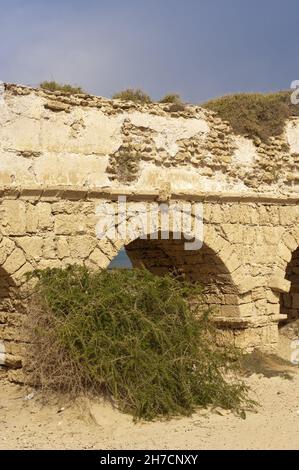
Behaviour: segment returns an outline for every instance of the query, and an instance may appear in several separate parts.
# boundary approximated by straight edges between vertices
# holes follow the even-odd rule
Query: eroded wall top
[[[257,139],[253,141],[244,137],[234,135],[228,123],[222,121],[213,113],[197,106],[187,106],[183,111],[173,112],[168,104],[139,104],[106,99],[89,95],[73,95],[5,84],[4,99],[0,99],[0,187],[71,186],[91,188],[130,188],[134,191],[151,191],[168,185],[173,192],[214,192],[292,194],[299,194],[299,119],[295,118],[287,123],[284,134],[274,138],[266,144]]]

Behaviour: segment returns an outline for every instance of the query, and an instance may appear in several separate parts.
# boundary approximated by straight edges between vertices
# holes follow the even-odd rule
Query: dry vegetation
[[[225,96],[206,102],[202,106],[217,113],[221,119],[229,122],[233,130],[237,134],[252,138],[257,137],[266,142],[272,137],[282,135],[286,121],[290,117],[299,115],[299,107],[292,104],[290,98],[290,92],[286,91],[268,94],[254,93],[244,93]]]
[[[205,102],[201,106],[217,113],[219,117],[230,124],[234,133],[238,135],[242,135],[254,139],[259,139],[265,143],[269,142],[270,137],[280,136],[283,132],[286,121],[293,116],[299,116],[299,107],[291,103],[289,90],[280,92],[264,94],[260,93],[243,93],[228,95]],[[129,88],[116,93],[111,98],[123,101],[130,101],[142,104],[148,104],[154,102],[150,96],[140,88]],[[73,94],[84,93],[84,90],[79,86],[74,86],[67,84],[61,84],[54,81],[45,81],[40,84],[40,88],[51,91],[60,91],[66,93]],[[182,112],[186,110],[186,105],[182,100],[179,94],[175,93],[167,93],[158,103],[170,105],[167,110],[170,112]]]
[[[182,100],[179,94],[171,93],[170,94],[166,94],[160,101],[160,103],[177,104],[181,104],[182,102]]]
[[[52,390],[75,395],[91,392],[109,397],[121,410],[131,413],[136,418],[152,419],[158,416],[190,415],[198,406],[220,406],[244,415],[244,406],[250,404],[247,398],[247,388],[235,375],[228,382],[225,375],[227,370],[232,371],[237,363],[235,350],[215,347],[214,330],[205,312],[196,317],[189,308],[189,298],[200,294],[200,287],[176,280],[173,276],[158,277],[145,270],[115,270],[92,273],[83,268],[74,266],[65,270],[57,269],[36,272],[38,283],[35,303],[31,309],[28,325],[32,344],[29,348],[27,370],[29,382],[38,384],[47,392]]]
[[[79,94],[84,93],[84,90],[79,86],[73,86],[69,84],[61,84],[55,81],[44,81],[40,83],[39,87],[45,90],[52,91],[52,92],[59,91],[63,92],[64,93],[75,94]]]
[[[133,89],[129,88],[129,89],[124,90],[114,94],[112,98],[114,99],[118,99],[124,101],[131,101],[137,103],[144,103],[144,104],[153,102],[150,96],[140,89]]]
[[[185,111],[186,107],[181,98],[180,95],[172,93],[173,94],[168,94],[164,96],[165,97],[160,100],[160,103],[166,104],[170,104],[167,110],[170,112],[180,112]]]
[[[140,89],[127,89],[113,95],[112,99],[118,99],[124,101],[131,101],[137,103],[146,104],[154,102],[150,96]],[[164,96],[158,103],[165,104],[169,104],[168,111],[173,112],[180,112],[185,110],[186,106],[182,101],[180,95],[173,93],[169,93]]]

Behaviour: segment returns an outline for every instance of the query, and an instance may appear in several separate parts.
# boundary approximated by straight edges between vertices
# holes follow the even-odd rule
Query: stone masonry
[[[169,105],[156,104],[140,105],[129,102],[113,101],[88,95],[67,95],[60,92],[53,93],[14,85],[5,85],[4,98],[0,102],[0,344],[5,353],[5,365],[13,369],[21,367],[24,342],[22,323],[26,313],[27,280],[25,274],[37,268],[64,267],[72,263],[83,264],[91,268],[105,268],[124,246],[134,266],[144,265],[157,275],[174,270],[192,280],[199,280],[203,284],[205,304],[214,307],[214,319],[219,329],[219,341],[228,341],[246,349],[276,349],[279,323],[299,317],[299,118],[288,122],[283,135],[266,144],[234,135],[228,125],[212,113],[197,106],[187,106],[185,110],[177,113],[169,112]],[[137,232],[124,239],[108,233],[100,239],[96,237],[96,227],[102,216],[99,206],[116,212],[118,196],[127,196],[128,213],[126,222],[132,225],[140,203],[150,211],[160,201],[169,206],[187,203],[193,206],[203,204],[204,232],[203,245],[200,250],[185,251],[183,241],[171,236],[169,240],[161,239],[159,222],[150,232],[157,231],[157,239],[141,239]]]

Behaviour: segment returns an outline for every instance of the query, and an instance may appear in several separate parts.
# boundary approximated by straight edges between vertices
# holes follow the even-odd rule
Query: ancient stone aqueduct
[[[6,84],[0,101],[0,340],[6,367],[20,368],[24,340],[21,326],[25,311],[26,273],[36,268],[61,267],[74,263],[105,268],[124,245],[134,265],[143,264],[158,274],[174,268],[203,283],[206,303],[215,306],[215,320],[219,328],[219,338],[249,349],[258,348],[273,350],[277,344],[279,323],[299,317],[299,118],[289,121],[282,136],[267,143],[234,135],[228,123],[222,121],[213,113],[196,106],[188,106],[181,112],[172,112],[167,104],[141,105],[129,102],[113,101],[88,95],[69,95]],[[204,243],[200,250],[185,251],[181,240],[145,240],[134,236],[125,240],[108,235],[97,239],[95,228],[101,216],[98,206],[114,209],[119,195],[126,196],[130,219],[141,204],[149,208],[159,200],[166,204],[203,203]]]

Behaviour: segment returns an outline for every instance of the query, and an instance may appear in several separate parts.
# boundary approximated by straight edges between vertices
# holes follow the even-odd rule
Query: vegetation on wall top
[[[169,104],[168,111],[171,112],[181,112],[185,111],[186,107],[185,102],[184,104],[179,94],[171,93],[170,94],[166,94],[160,101],[160,103],[165,104]]]
[[[292,104],[290,98],[290,92],[286,91],[281,92],[265,94],[259,93],[243,93],[224,96],[207,102],[201,105],[203,107],[217,113],[223,120],[228,121],[235,133],[241,135],[251,138],[259,138],[266,143],[270,137],[279,136],[283,133],[284,127],[287,119],[293,116],[299,116],[299,107]]]
[[[168,93],[170,94],[167,94],[160,100],[160,104],[161,103],[175,104],[182,103],[182,100],[179,94],[173,93]]]
[[[243,93],[228,95],[211,100],[201,104],[201,107],[216,112],[221,119],[229,123],[234,133],[240,135],[254,139],[259,139],[265,143],[269,143],[269,137],[282,136],[286,122],[290,117],[299,116],[299,107],[291,103],[291,91],[282,91],[280,92],[266,94],[260,93]],[[128,88],[113,95],[112,99],[118,99],[124,101],[131,101],[137,103],[146,104],[153,103],[152,98],[141,89]],[[45,81],[40,84],[40,88],[51,91],[60,91],[71,94],[84,93],[84,90],[79,86],[74,86],[67,84],[61,84],[54,81]],[[179,94],[175,93],[168,93],[158,102],[164,104],[169,104],[168,111],[175,112],[185,111],[186,107]]]
[[[73,86],[69,84],[62,84],[55,81],[44,81],[40,83],[39,87],[42,89],[54,92],[55,91],[61,91],[65,93],[75,94],[79,94],[84,93],[84,90],[79,86]]]
[[[114,94],[112,98],[114,99],[118,99],[124,101],[132,101],[138,103],[142,103],[146,104],[147,103],[151,103],[152,101],[151,97],[142,90],[140,89],[135,89],[129,88],[127,89]]]

